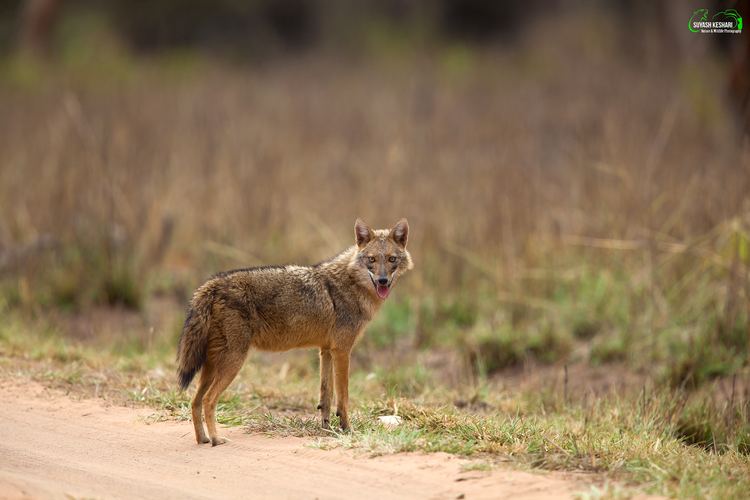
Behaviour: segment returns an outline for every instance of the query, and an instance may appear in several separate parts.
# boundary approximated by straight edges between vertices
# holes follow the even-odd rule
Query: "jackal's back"
[[[285,350],[295,347],[318,345],[335,322],[335,312],[324,282],[319,280],[312,267],[284,266],[268,268],[244,269],[221,274],[212,281],[218,285],[213,307],[219,321],[223,321],[225,334],[232,340],[247,342],[254,347],[265,350]]]

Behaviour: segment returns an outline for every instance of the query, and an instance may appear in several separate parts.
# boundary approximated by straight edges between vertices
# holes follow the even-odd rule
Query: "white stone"
[[[400,416],[394,415],[388,415],[384,416],[377,417],[381,424],[387,427],[395,427],[401,424],[402,420]]]

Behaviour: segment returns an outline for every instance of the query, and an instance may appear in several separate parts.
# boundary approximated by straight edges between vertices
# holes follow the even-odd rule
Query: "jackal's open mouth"
[[[390,292],[390,284],[382,285],[377,283],[372,276],[370,276],[372,283],[376,290],[377,295],[383,300],[387,298]]]
[[[389,295],[390,289],[391,288],[387,285],[376,285],[376,291],[378,295],[381,299],[385,299]]]

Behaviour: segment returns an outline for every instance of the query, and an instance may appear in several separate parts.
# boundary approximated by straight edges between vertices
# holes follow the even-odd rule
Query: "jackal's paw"
[[[227,438],[223,437],[215,437],[210,439],[212,446],[216,446],[224,444],[231,441]]]
[[[329,419],[323,419],[322,422],[322,428],[325,430],[329,430],[330,428],[330,424]]]
[[[206,444],[211,442],[211,441],[208,437],[204,436],[197,438],[197,443],[200,444]]]
[[[339,418],[340,427],[342,432],[346,433],[350,431],[350,425],[349,421],[348,416],[343,415],[341,411],[337,411],[336,414]]]

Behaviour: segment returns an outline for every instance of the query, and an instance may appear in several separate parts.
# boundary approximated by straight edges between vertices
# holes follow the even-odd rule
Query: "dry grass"
[[[351,242],[350,224],[357,213],[382,226],[403,214],[411,218],[415,230],[411,244],[424,272],[411,281],[415,292],[473,284],[481,277],[511,295],[533,271],[564,263],[564,254],[600,248],[633,256],[648,283],[664,262],[695,255],[710,264],[730,265],[730,255],[711,256],[705,240],[727,234],[734,219],[747,231],[748,153],[732,132],[721,96],[722,81],[707,73],[668,65],[660,73],[645,72],[605,51],[585,54],[572,65],[563,56],[577,48],[576,39],[555,48],[533,42],[535,34],[516,52],[475,53],[451,50],[401,63],[363,63],[315,58],[238,71],[199,61],[174,76],[158,65],[128,67],[129,78],[113,81],[64,68],[20,89],[6,81],[2,95],[2,241],[9,247],[27,244],[44,234],[81,254],[68,259],[105,259],[101,267],[135,266],[138,285],[156,271],[189,271],[190,282],[217,267],[280,261],[315,261]],[[693,87],[702,88],[699,101]]]

